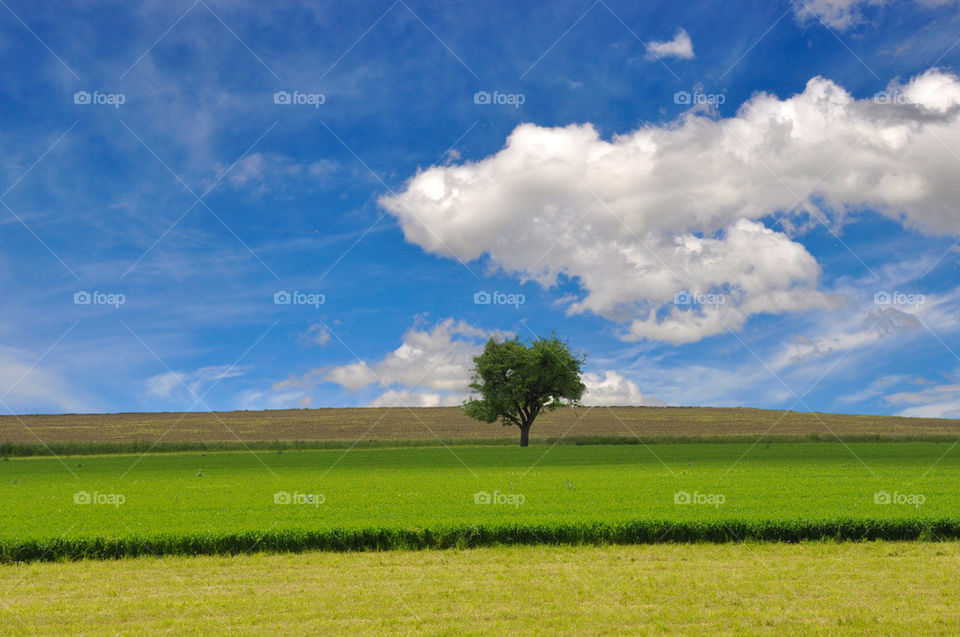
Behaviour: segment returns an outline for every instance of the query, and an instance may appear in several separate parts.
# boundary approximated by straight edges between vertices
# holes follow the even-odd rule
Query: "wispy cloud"
[[[651,57],[666,58],[674,58],[690,60],[695,57],[692,41],[689,35],[683,28],[678,30],[673,39],[665,41],[653,41],[648,44],[648,50]]]

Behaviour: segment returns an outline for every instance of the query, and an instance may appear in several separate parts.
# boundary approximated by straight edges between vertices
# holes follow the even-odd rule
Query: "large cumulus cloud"
[[[902,85],[891,84],[887,97],[856,100],[839,85],[821,77],[812,78],[801,93],[785,99],[761,92],[742,105],[734,117],[718,118],[695,108],[671,124],[649,125],[607,140],[590,124],[551,128],[526,123],[515,128],[501,151],[482,160],[421,170],[398,193],[383,197],[380,203],[398,219],[407,239],[431,253],[469,261],[487,254],[491,263],[509,273],[551,287],[562,275],[578,282],[584,294],[568,303],[569,312],[592,312],[624,324],[623,338],[686,343],[742,326],[752,315],[828,308],[833,301],[818,289],[820,266],[794,235],[816,219],[838,223],[851,212],[870,209],[928,234],[960,233],[960,161],[955,154],[960,146],[960,78],[934,68]],[[677,294],[710,299],[723,302],[677,304]]]

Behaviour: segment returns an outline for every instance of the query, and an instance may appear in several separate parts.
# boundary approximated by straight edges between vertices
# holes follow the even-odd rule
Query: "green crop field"
[[[13,458],[0,462],[0,499],[4,504],[0,543],[6,560],[169,553],[241,552],[253,548],[287,550],[315,548],[348,549],[551,542],[634,541],[761,538],[872,537],[957,536],[960,517],[960,447],[947,443],[819,443],[749,444],[743,443],[513,447],[396,448],[283,452],[242,452],[88,456],[65,458]]]
[[[447,410],[384,417],[390,429],[383,439],[356,434],[370,426],[357,414],[324,413],[320,430],[305,424],[311,412],[287,412],[282,426],[255,423],[254,414],[233,414],[250,428],[241,440],[222,443],[211,425],[190,435],[172,430],[161,453],[129,453],[150,448],[173,414],[133,427],[119,414],[107,439],[83,435],[94,416],[80,426],[67,415],[32,421],[56,434],[48,446],[7,436],[0,449],[0,634],[118,633],[352,634],[658,633],[717,634],[956,633],[952,579],[960,536],[960,446],[951,432],[954,423],[785,414],[783,429],[765,425],[784,415],[750,410],[619,410],[604,424],[599,410],[559,414],[528,449],[515,446],[515,432],[491,426],[497,437],[474,443],[438,425]],[[824,422],[842,438],[815,431]]]

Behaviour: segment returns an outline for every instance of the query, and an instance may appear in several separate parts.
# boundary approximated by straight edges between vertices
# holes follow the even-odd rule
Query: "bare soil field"
[[[485,441],[510,440],[518,438],[517,428],[477,422],[465,416],[459,407],[417,408],[396,407],[392,408],[341,408],[219,412],[92,414],[9,416],[0,417],[0,443],[27,444],[79,443],[293,441],[375,442],[380,441]],[[620,438],[650,440],[756,437],[768,438],[817,437],[829,440],[870,437],[895,439],[960,438],[960,420],[810,413],[740,408],[663,407],[596,407],[563,409],[541,415],[532,428],[531,439]]]

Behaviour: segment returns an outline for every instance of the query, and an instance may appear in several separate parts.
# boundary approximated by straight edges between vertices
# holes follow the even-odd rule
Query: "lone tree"
[[[463,404],[466,415],[483,422],[494,423],[499,417],[505,426],[518,425],[521,435],[520,446],[529,446],[529,430],[534,420],[544,409],[551,410],[566,404],[578,405],[586,387],[580,379],[583,356],[571,352],[567,345],[555,336],[548,338],[538,338],[525,343],[516,338],[499,341],[491,337],[481,355],[474,357],[475,366],[471,389],[480,396]]]

